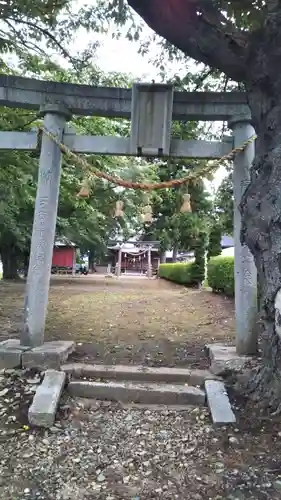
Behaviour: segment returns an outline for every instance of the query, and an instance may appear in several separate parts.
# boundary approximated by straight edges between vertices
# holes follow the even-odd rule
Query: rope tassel
[[[180,211],[182,213],[191,213],[192,211],[190,199],[190,195],[191,194],[187,193],[183,195],[183,202]]]
[[[143,210],[142,219],[143,223],[152,223],[152,218],[153,220],[152,213],[152,208],[149,204],[145,206]]]
[[[88,179],[84,181],[79,192],[78,191],[77,197],[81,197],[88,198],[90,195],[89,181]]]
[[[117,201],[116,202],[115,213],[115,217],[123,217],[124,215],[124,210],[123,212],[124,205],[123,201],[119,201],[121,200]]]

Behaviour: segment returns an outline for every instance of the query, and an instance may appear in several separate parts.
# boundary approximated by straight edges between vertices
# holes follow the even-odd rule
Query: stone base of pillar
[[[47,342],[40,346],[32,349],[28,346],[22,346],[19,339],[10,339],[0,343],[0,370],[4,369],[23,368],[30,368],[42,370],[51,369],[59,369],[61,365],[65,363],[69,356],[75,349],[75,343],[71,341],[59,341]]]
[[[233,373],[237,373],[242,372],[246,365],[251,359],[251,356],[242,356],[238,355],[234,346],[227,346],[219,343],[215,343],[204,346],[210,359],[210,371],[215,375],[220,376],[227,375]]]
[[[31,348],[27,346],[22,346],[19,339],[8,339],[0,343],[0,370],[5,369],[21,368],[22,358],[22,354]]]
[[[47,342],[40,346],[34,348],[27,351],[23,352],[22,357],[22,368],[31,368],[43,370],[50,369],[59,369],[61,365],[65,363],[69,355],[74,351],[76,346],[75,342],[69,341],[54,341],[50,342]]]

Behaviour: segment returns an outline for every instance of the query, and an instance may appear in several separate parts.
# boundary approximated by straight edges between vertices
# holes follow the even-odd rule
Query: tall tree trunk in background
[[[250,107],[254,126],[258,136],[256,143],[256,156],[252,171],[251,182],[245,193],[241,203],[242,221],[242,239],[248,246],[254,256],[259,278],[260,305],[261,309],[263,352],[265,360],[263,368],[255,380],[255,387],[261,396],[275,408],[281,403],[281,345],[280,341],[281,329],[281,257],[281,74],[279,68],[281,40],[281,9],[280,14],[274,18],[274,22],[269,21],[263,35],[259,34],[253,51],[249,56],[249,76],[247,87]],[[275,311],[275,307],[280,299],[280,310]]]
[[[176,262],[177,260],[178,249],[179,248],[175,247],[173,248],[172,261],[172,262]]]
[[[162,252],[160,255],[160,263],[166,263],[166,252]]]
[[[90,250],[89,253],[88,260],[89,258],[89,270],[92,271],[93,271],[94,267],[94,260],[95,256],[94,251]]]
[[[24,252],[24,257],[23,261],[24,267],[24,277],[27,278],[29,262],[29,252]]]
[[[6,280],[14,280],[19,278],[17,269],[18,265],[18,255],[16,249],[13,245],[3,245],[0,250],[3,267],[3,279]]]

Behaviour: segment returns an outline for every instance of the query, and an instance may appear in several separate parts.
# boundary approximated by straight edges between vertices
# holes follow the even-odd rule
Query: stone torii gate
[[[13,76],[0,76],[0,105],[37,110],[44,119],[44,127],[74,152],[83,154],[90,153],[115,155],[218,159],[231,152],[233,147],[238,147],[254,135],[245,94],[240,92],[218,93],[202,93],[174,92],[171,85],[157,84],[135,84],[132,89],[106,88],[64,83],[49,82]],[[61,151],[57,144],[47,135],[36,130],[31,132],[0,132],[0,150],[38,150],[38,139],[41,139],[38,181],[25,301],[25,320],[18,349],[38,349],[43,356],[45,351],[44,335],[58,203],[61,169]],[[256,325],[257,303],[257,274],[253,259],[247,247],[240,244],[240,229],[241,225],[239,207],[242,194],[249,182],[249,172],[254,156],[254,142],[234,157],[233,183],[234,187],[235,292],[236,330],[236,349],[238,354],[251,354],[256,351],[257,343]],[[115,117],[131,119],[131,138],[84,136],[78,135],[67,127],[67,123],[73,115]],[[181,140],[171,137],[172,120],[183,121],[191,120],[227,121],[234,137],[223,141]]]

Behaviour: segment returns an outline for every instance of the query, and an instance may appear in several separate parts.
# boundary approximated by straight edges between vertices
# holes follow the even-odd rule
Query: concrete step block
[[[31,368],[43,370],[50,369],[60,369],[61,364],[65,363],[68,357],[75,349],[75,343],[71,341],[50,341],[52,342],[47,342],[40,346],[23,353],[22,358],[22,366],[25,368]]]
[[[28,419],[30,424],[36,426],[47,428],[49,428],[53,426],[60,398],[65,385],[66,375],[64,372],[53,370],[46,370],[42,384],[37,389],[28,412]]]
[[[197,405],[205,405],[205,392],[195,387],[182,385],[160,384],[145,384],[121,382],[112,382],[104,383],[89,381],[76,381],[71,381],[68,385],[68,391],[70,395],[79,397],[112,401],[126,403],[156,404],[171,405],[184,405],[188,404]]]
[[[231,406],[224,383],[220,381],[214,380],[206,380],[205,383],[205,388],[207,397],[208,405],[210,409],[213,422],[216,425],[220,425],[233,424],[236,422],[236,418],[232,410]]]
[[[69,363],[61,366],[61,370],[65,372],[68,376],[75,378],[80,378],[84,377],[89,378],[95,378],[111,380],[143,381],[150,382],[183,383],[196,386],[204,386],[205,380],[219,378],[207,370],[193,370],[180,368],[160,367],[133,366],[129,365],[109,365],[97,364]]]

